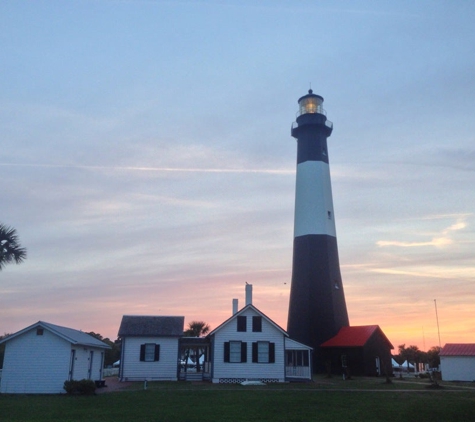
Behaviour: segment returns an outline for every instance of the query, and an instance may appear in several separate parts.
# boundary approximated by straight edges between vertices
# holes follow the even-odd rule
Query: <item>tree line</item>
[[[413,364],[417,367],[420,363],[424,364],[428,364],[429,368],[438,368],[440,364],[440,358],[439,356],[441,349],[439,346],[433,346],[426,352],[419,349],[418,346],[412,345],[406,347],[405,343],[398,346],[398,354],[393,356],[394,360],[401,365],[406,361]]]

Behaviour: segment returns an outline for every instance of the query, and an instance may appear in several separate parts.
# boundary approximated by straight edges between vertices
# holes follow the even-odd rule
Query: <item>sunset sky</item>
[[[0,272],[0,334],[15,332],[39,320],[102,334],[115,340],[122,314],[183,315],[186,323],[202,319],[214,328],[231,315],[233,297],[244,303],[244,283],[253,284],[254,305],[286,330],[291,275],[296,157],[296,143],[289,133],[297,111],[297,100],[311,88],[325,98],[324,107],[335,128],[328,142],[336,226],[343,282],[351,325],[379,324],[394,346],[414,344],[425,350],[439,344],[434,299],[437,303],[441,343],[475,341],[475,1],[458,1],[174,0],[2,0],[0,8],[0,223],[15,227],[29,256],[22,265],[9,265]]]

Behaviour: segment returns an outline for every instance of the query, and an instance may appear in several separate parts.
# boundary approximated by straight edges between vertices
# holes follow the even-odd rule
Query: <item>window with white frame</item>
[[[258,353],[258,363],[268,363],[269,361],[269,342],[263,341],[259,341],[258,343],[257,341]]]
[[[237,363],[241,362],[241,342],[239,341],[230,341],[230,360],[228,360],[232,363]]]
[[[144,359],[147,363],[148,362],[154,361],[155,355],[155,344],[145,344],[145,352]]]
[[[252,362],[257,363],[275,363],[275,343],[264,341],[252,342]]]

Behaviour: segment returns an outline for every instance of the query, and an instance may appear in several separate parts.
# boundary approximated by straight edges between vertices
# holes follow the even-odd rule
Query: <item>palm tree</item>
[[[206,335],[210,330],[210,325],[203,321],[191,321],[188,325],[188,329],[184,331],[184,337],[201,337]],[[196,367],[196,371],[200,372],[201,368],[200,361],[201,356],[205,353],[205,348],[198,346],[195,347],[187,347],[184,351],[185,368],[185,372],[187,372],[187,365],[190,355],[195,357],[191,359],[194,359]]]
[[[5,265],[14,262],[18,264],[22,262],[26,259],[27,253],[26,248],[22,248],[19,243],[19,240],[15,229],[0,223],[0,272]]]
[[[210,328],[208,324],[203,321],[191,321],[188,325],[188,329],[184,332],[184,336],[189,337],[200,337],[205,335],[209,332]]]

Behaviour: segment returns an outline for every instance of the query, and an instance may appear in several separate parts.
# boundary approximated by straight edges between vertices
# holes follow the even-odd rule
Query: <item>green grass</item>
[[[451,384],[440,390],[430,390],[426,388],[428,382],[396,381],[387,385],[380,379],[360,379],[349,381],[334,379],[317,378],[314,384],[291,384],[250,387],[206,384],[178,383],[150,383],[144,392],[142,383],[136,383],[127,391],[96,395],[88,397],[66,396],[0,395],[0,421],[113,421],[164,422],[257,421],[261,422],[358,421],[410,422],[441,421],[475,421],[475,388],[471,384],[459,386]]]

